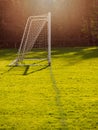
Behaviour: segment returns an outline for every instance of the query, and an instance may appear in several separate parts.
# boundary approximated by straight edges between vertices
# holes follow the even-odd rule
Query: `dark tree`
[[[52,12],[52,36],[53,46],[74,46],[97,45],[94,43],[97,43],[98,41],[98,0],[0,0],[0,42],[4,41],[8,45],[3,44],[1,45],[12,47],[18,47],[20,43],[23,32],[27,18],[31,15],[35,15],[44,14],[50,11]]]

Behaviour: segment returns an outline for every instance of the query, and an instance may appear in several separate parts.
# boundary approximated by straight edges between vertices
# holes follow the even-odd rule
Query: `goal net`
[[[27,20],[23,35],[19,49],[17,54],[17,58],[9,65],[15,66],[16,64],[16,66],[21,65],[35,65],[36,63],[35,61],[39,62],[38,61],[38,60],[43,61],[48,61],[48,65],[51,65],[51,14],[49,11],[49,13],[45,15],[35,16],[30,16]]]

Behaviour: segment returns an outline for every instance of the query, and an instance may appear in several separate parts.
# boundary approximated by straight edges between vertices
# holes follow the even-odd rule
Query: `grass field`
[[[28,68],[27,70],[26,66],[18,67],[11,68],[7,66],[14,58],[16,53],[12,50],[0,50],[0,130],[98,130],[98,47],[91,47],[87,48],[74,48],[52,49],[52,67],[43,66],[45,67],[39,66],[33,66]]]

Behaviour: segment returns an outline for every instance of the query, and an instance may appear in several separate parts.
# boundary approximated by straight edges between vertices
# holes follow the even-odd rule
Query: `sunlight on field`
[[[14,59],[16,53],[12,50],[0,50],[0,129],[5,130],[11,129],[24,130],[62,130],[60,129],[69,130],[97,130],[98,128],[98,77],[98,47],[91,48],[74,48],[52,49],[52,67],[48,67],[44,68],[41,66],[34,66],[29,68],[26,74],[24,74],[26,67],[15,67],[11,68],[7,66],[10,62],[10,61]]]

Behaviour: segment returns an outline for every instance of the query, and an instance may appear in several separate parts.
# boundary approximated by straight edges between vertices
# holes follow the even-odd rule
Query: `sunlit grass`
[[[22,67],[18,67],[10,68],[7,66],[11,60],[15,58],[15,52],[12,50],[0,50],[0,129],[5,130],[15,130],[13,129],[22,130],[62,130],[60,129],[67,130],[65,129],[74,130],[98,130],[98,47],[88,48],[74,48],[52,49],[52,67],[48,67],[36,66],[29,67],[28,71],[24,75],[25,69],[26,71],[26,66]]]

